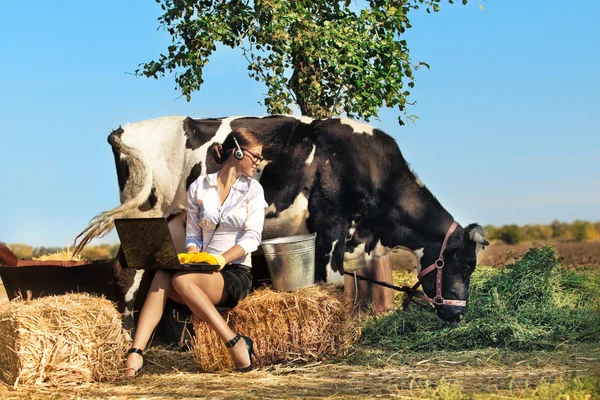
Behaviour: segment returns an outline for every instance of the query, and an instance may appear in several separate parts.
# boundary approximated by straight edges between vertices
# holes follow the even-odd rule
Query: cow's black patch
[[[174,214],[169,214],[166,219],[167,221],[168,222],[169,222],[179,215],[179,213],[172,213]]]
[[[193,166],[190,172],[190,173],[186,179],[186,189],[200,176],[202,169],[202,162],[198,162],[197,164]]]
[[[147,201],[142,204],[137,208],[141,211],[148,211],[152,209],[157,205],[158,199],[156,195],[156,188],[152,186],[150,195],[148,197]]]
[[[119,148],[117,141],[120,142],[120,138],[124,131],[122,127],[120,127],[116,130],[112,131],[107,140],[111,146],[115,160],[115,164],[117,172],[117,177],[120,191],[122,192],[124,189],[130,174],[129,166],[126,160],[121,158]]]
[[[270,219],[277,218],[279,214],[277,211],[270,211],[266,213],[265,216],[266,219]]]
[[[150,207],[150,209],[154,208],[157,203],[158,200],[156,194],[156,188],[154,187],[152,187],[151,192],[148,198],[148,202]]]
[[[202,146],[209,140],[213,138],[218,130],[222,123],[222,119],[194,119],[187,117],[183,122],[183,128],[187,138],[186,143],[186,148],[194,150]]]
[[[124,130],[120,125],[117,129],[112,131],[111,134],[112,135],[120,137],[124,132]]]
[[[262,118],[252,117],[246,117],[235,119],[230,123],[232,130],[244,127],[249,129],[257,134],[263,145],[263,155],[267,160],[271,160],[282,155],[281,152],[285,150],[287,146],[286,139],[289,132],[294,132],[299,125],[306,125],[297,119],[292,117],[280,116],[270,116]]]

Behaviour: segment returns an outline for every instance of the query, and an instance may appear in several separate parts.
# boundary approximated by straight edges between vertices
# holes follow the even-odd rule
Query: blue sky
[[[417,174],[460,223],[503,224],[551,223],[555,219],[568,222],[577,219],[600,221],[600,131],[597,118],[600,101],[600,31],[596,20],[600,12],[600,1],[584,0],[568,3],[556,0],[471,0],[467,6],[443,4],[440,14],[419,12],[411,17],[414,26],[407,35],[413,61],[427,61],[432,69],[418,72],[410,112],[421,117],[414,126],[398,127],[396,110],[383,110],[371,123],[393,136]],[[113,157],[105,138],[120,125],[166,115],[209,117],[232,115],[265,115],[265,110],[259,103],[266,88],[248,78],[244,58],[236,51],[220,48],[204,71],[205,84],[189,103],[176,92],[172,75],[159,81],[131,76],[139,63],[155,58],[171,43],[167,33],[157,29],[160,6],[151,0],[59,1],[6,2],[1,6],[4,17],[0,29],[0,168],[2,175],[0,202],[0,241],[38,246],[66,246],[95,214],[119,204],[118,189]],[[94,243],[117,243],[115,232]]]

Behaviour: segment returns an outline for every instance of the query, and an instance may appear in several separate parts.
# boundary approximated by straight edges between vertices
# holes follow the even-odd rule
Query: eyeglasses
[[[245,154],[249,154],[252,158],[253,163],[260,162],[264,161],[264,157],[248,150],[246,148],[242,148]]]

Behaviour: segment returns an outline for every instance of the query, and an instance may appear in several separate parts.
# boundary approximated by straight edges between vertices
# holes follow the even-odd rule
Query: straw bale
[[[121,318],[113,304],[108,300],[83,293],[46,297],[33,300],[16,300],[0,305],[0,374],[3,380],[15,387],[19,385],[70,385],[100,381],[111,381],[121,375],[124,355],[127,348],[128,340],[121,326]]]
[[[341,290],[330,285],[321,284],[291,292],[279,292],[264,288],[254,291],[235,308],[223,316],[233,331],[253,339],[258,359],[254,361],[254,365],[260,367],[276,363],[299,362],[310,362],[325,359],[332,356],[345,354],[352,344],[356,342],[360,335],[360,328],[351,318],[346,308]],[[222,341],[206,323],[194,318],[193,323],[196,335],[192,347],[193,353],[202,370],[213,371],[234,368],[230,356]]]

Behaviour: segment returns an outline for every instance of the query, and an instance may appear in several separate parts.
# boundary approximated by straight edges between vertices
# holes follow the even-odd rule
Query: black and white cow
[[[268,204],[263,239],[313,232],[317,232],[316,255],[316,276],[318,280],[342,284],[344,271],[359,269],[389,249],[408,248],[415,254],[423,268],[430,265],[438,258],[446,233],[454,219],[412,172],[392,137],[368,125],[343,118],[316,120],[307,117],[270,116],[266,117],[236,117],[212,119],[194,119],[187,117],[164,117],[127,125],[111,133],[108,140],[113,149],[117,168],[121,205],[96,216],[84,232],[80,246],[112,229],[114,218],[166,216],[170,221],[170,227],[181,252],[184,245],[184,234],[186,189],[199,175],[213,172],[218,169],[208,150],[214,143],[222,142],[232,129],[246,127],[257,133],[264,144],[263,155],[265,159],[255,177],[263,184]],[[481,226],[472,224],[464,228],[459,226],[449,238],[444,254],[445,258],[443,297],[447,299],[466,300],[470,276],[475,267],[477,253],[486,243]],[[143,272],[124,269],[118,279],[127,308],[130,313]],[[464,306],[436,305],[438,315],[444,320],[454,321],[464,313]],[[432,298],[436,292],[435,273],[423,278],[424,292]]]

